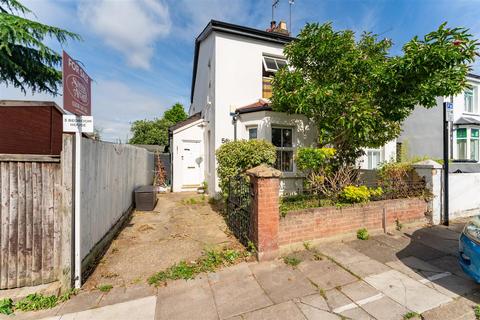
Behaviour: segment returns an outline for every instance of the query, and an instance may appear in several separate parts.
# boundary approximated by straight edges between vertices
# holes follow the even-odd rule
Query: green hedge
[[[239,140],[224,143],[216,152],[218,167],[217,171],[219,178],[219,186],[225,196],[228,189],[228,182],[229,178],[242,174],[247,170],[262,164],[273,165],[276,160],[276,148],[269,142],[262,140]]]

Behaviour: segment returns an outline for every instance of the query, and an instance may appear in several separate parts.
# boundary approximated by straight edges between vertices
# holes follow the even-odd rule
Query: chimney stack
[[[286,22],[282,20],[277,26],[276,21],[271,21],[270,26],[271,27],[266,30],[268,32],[283,34],[289,36],[290,34],[287,28],[287,26]]]

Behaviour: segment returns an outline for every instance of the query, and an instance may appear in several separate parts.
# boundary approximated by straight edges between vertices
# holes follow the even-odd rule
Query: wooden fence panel
[[[59,276],[61,267],[62,223],[61,213],[62,207],[62,168],[60,162],[12,161],[0,160],[0,167],[0,260],[0,289],[12,288],[47,283],[57,280]]]

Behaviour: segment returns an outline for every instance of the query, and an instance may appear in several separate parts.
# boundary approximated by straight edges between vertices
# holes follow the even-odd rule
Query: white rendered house
[[[302,173],[297,170],[294,159],[295,149],[304,146],[314,146],[316,139],[316,127],[310,120],[301,115],[293,115],[272,111],[268,100],[271,96],[271,80],[277,70],[287,63],[283,54],[283,47],[295,38],[288,36],[284,23],[270,31],[265,31],[212,20],[196,39],[191,95],[190,118],[172,128],[171,140],[173,192],[195,190],[205,181],[208,185],[209,195],[219,192],[215,152],[224,142],[236,139],[264,139],[273,143],[277,148],[277,168],[282,171],[281,192],[292,193],[302,188]],[[366,150],[366,155],[358,161],[362,168],[376,168],[380,162],[395,159],[396,143],[393,141],[378,149]]]
[[[469,74],[467,78],[470,87],[460,94],[452,97],[441,97],[437,98],[437,106],[430,109],[421,107],[417,107],[402,125],[402,132],[398,140],[399,146],[408,157],[430,157],[433,159],[443,159],[443,102],[452,102],[454,107],[453,120],[449,130],[449,158],[458,162],[466,162],[479,163],[480,157],[479,139],[480,125],[480,102],[479,98],[480,76]]]

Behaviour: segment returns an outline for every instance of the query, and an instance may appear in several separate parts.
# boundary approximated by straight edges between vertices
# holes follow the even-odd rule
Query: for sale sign
[[[78,116],[91,116],[91,79],[75,60],[70,57],[64,50],[63,52],[63,103],[64,109]]]

